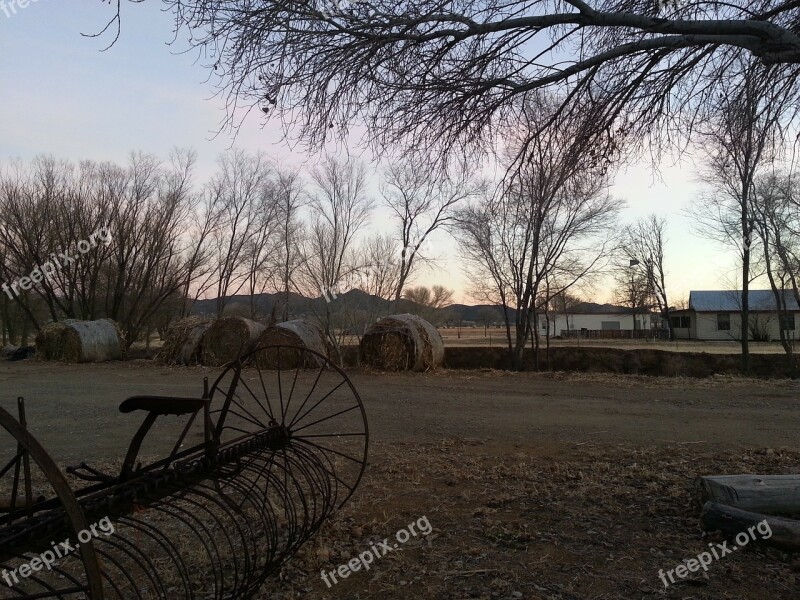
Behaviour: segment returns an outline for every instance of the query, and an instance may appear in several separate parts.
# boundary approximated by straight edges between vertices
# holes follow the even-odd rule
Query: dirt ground
[[[711,564],[707,573],[665,588],[658,575],[705,550],[710,540],[701,538],[692,484],[698,475],[730,473],[791,473],[800,471],[800,385],[784,380],[646,378],[633,376],[509,373],[489,370],[387,375],[356,371],[350,374],[366,405],[371,435],[371,455],[365,478],[352,500],[263,592],[262,599],[406,598],[439,599],[783,598],[800,597],[800,560],[752,544]],[[26,397],[30,429],[61,464],[120,458],[140,419],[117,412],[118,403],[131,394],[198,395],[204,376],[218,372],[212,369],[156,367],[146,360],[127,363],[71,366],[32,362],[0,363],[0,406],[12,410],[17,395]],[[430,536],[417,536],[374,563],[370,570],[357,572],[328,589],[319,572],[332,570],[424,516],[434,528]],[[153,451],[168,451],[173,439],[167,434]]]

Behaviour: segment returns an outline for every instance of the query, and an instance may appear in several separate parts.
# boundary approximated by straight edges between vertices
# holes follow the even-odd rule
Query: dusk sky
[[[112,41],[114,32],[95,39],[80,36],[99,32],[116,8],[94,1],[36,0],[23,9],[7,0],[0,8],[0,69],[3,101],[0,112],[0,162],[18,158],[27,161],[41,153],[75,161],[83,159],[108,160],[124,163],[130,150],[139,150],[165,157],[173,147],[192,147],[198,154],[197,182],[203,183],[213,171],[216,157],[233,145],[252,151],[261,150],[286,165],[313,165],[320,156],[309,156],[281,141],[281,131],[275,124],[263,123],[260,112],[247,120],[235,140],[229,132],[214,136],[224,115],[221,99],[213,98],[214,86],[205,81],[208,73],[192,54],[179,54],[186,44],[166,45],[172,38],[172,19],[155,0],[139,4],[123,3],[122,37],[106,52],[100,51]],[[685,299],[690,289],[730,289],[737,270],[735,254],[692,233],[692,221],[681,213],[699,191],[695,171],[688,159],[675,168],[662,164],[661,182],[647,164],[631,165],[618,176],[612,193],[628,202],[620,226],[653,212],[665,215],[669,220],[668,285],[673,300]],[[428,245],[439,258],[439,268],[418,278],[418,283],[441,283],[456,290],[456,301],[471,302],[464,292],[465,280],[454,241],[442,233]],[[586,300],[609,301],[613,295],[610,281],[585,296]],[[374,230],[385,220],[385,214],[377,213],[370,226]]]

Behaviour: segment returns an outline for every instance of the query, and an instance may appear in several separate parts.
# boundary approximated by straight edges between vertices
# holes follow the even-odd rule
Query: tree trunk
[[[742,279],[742,291],[741,332],[742,374],[748,374],[750,370],[749,345],[749,277],[750,255],[749,249],[745,249],[743,254]]]
[[[748,542],[757,541],[790,552],[800,552],[800,521],[777,517],[768,517],[762,514],[741,510],[724,504],[708,502],[704,505],[701,515],[701,524],[704,530],[709,531],[720,530],[726,537],[731,538],[743,532],[753,531],[748,534]],[[758,528],[764,525],[758,525],[765,520],[771,534],[767,539]],[[740,547],[740,542],[733,546],[729,546],[730,550]]]
[[[669,308],[666,308],[663,314],[668,326],[669,336],[670,341],[675,341],[675,334],[673,325],[671,319]]]
[[[739,509],[770,514],[800,514],[800,475],[745,475],[714,476],[700,477],[696,483],[701,500],[722,503]]]

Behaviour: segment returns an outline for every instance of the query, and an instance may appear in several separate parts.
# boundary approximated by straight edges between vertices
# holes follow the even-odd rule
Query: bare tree
[[[619,264],[615,270],[615,301],[630,309],[633,321],[633,330],[638,329],[637,315],[641,314],[644,310],[649,310],[652,306],[653,293],[652,280],[648,273],[637,269],[640,263],[637,259],[629,259],[627,264]]]
[[[670,317],[669,302],[666,285],[665,257],[666,235],[666,218],[655,215],[651,215],[626,228],[623,236],[624,250],[630,260],[628,267],[636,272],[635,277],[640,282],[635,286],[629,286],[630,294],[626,294],[627,299],[636,298],[637,294],[633,287],[640,287],[645,295],[644,302],[638,306],[645,306],[650,301],[654,302],[659,311],[660,316],[667,322],[670,334],[670,339],[674,339],[674,333]],[[641,284],[640,278],[644,278],[644,285]]]
[[[576,118],[562,118],[558,126],[530,139],[527,134],[558,109],[554,98],[539,96],[526,115],[526,119],[508,134],[511,156],[525,155],[525,161],[515,177],[501,186],[499,193],[461,212],[457,233],[474,287],[495,290],[503,307],[508,345],[516,369],[521,369],[523,352],[527,340],[533,338],[538,349],[538,330],[535,326],[537,307],[565,289],[569,288],[606,263],[616,245],[612,227],[621,203],[607,195],[607,159],[584,134],[584,123],[592,119],[591,110]],[[548,281],[560,281],[564,287],[558,290],[544,284]],[[546,286],[548,297],[542,298]],[[512,320],[515,334],[512,340]]]
[[[438,176],[420,159],[410,159],[403,163],[395,163],[386,170],[384,183],[381,189],[383,202],[391,211],[399,231],[398,236],[403,249],[399,260],[397,281],[393,296],[395,308],[402,295],[406,284],[418,265],[430,259],[419,250],[433,232],[451,223],[459,202],[476,195],[478,187],[462,172],[459,177]]]
[[[315,185],[308,204],[311,216],[302,265],[299,273],[305,293],[312,297],[338,290],[360,268],[355,244],[357,236],[367,222],[374,204],[366,193],[366,176],[364,166],[353,161],[347,162],[328,157],[320,166],[312,171],[312,179]],[[321,319],[326,336],[334,347],[341,362],[340,342],[343,331],[336,331],[332,318],[331,302],[326,301]]]
[[[554,312],[564,316],[567,332],[570,332],[570,315],[574,314],[576,308],[583,302],[579,296],[563,289],[563,286],[557,284],[556,288],[563,290],[553,295],[550,303]],[[560,333],[556,332],[557,336]]]
[[[281,318],[283,322],[289,320],[289,306],[290,294],[294,286],[295,273],[301,266],[303,262],[303,255],[302,248],[304,232],[303,224],[299,217],[299,211],[303,204],[304,190],[302,181],[298,171],[279,170],[277,177],[278,238],[279,242],[274,252],[275,271],[277,282],[276,288],[281,291],[282,297]]]
[[[437,284],[430,287],[419,286],[406,289],[404,293],[404,298],[409,301],[417,305],[422,317],[435,324],[441,320],[438,317],[440,310],[451,304],[454,293],[453,291]]]
[[[21,167],[5,175],[0,182],[0,242],[9,259],[3,269],[5,278],[18,280],[29,275],[36,284],[24,293],[13,293],[15,303],[27,314],[27,321],[37,328],[49,319],[54,321],[66,317],[86,319],[109,317],[120,323],[129,346],[151,329],[151,323],[165,305],[177,301],[188,276],[186,249],[180,237],[194,217],[195,200],[191,191],[191,177],[194,155],[189,152],[176,152],[167,166],[151,155],[132,154],[127,167],[106,163],[84,162],[78,167],[46,157],[35,160],[29,169]],[[107,231],[102,243],[97,243],[96,234],[101,227]]]
[[[743,372],[749,372],[749,284],[753,277],[751,261],[754,225],[751,208],[757,174],[769,166],[779,153],[783,142],[783,124],[788,108],[785,103],[788,99],[785,90],[774,86],[773,69],[750,63],[739,61],[742,76],[730,82],[711,107],[702,127],[702,142],[707,158],[704,177],[709,189],[702,201],[695,206],[694,211],[701,232],[735,249],[741,258],[741,308],[742,314],[740,336]]]
[[[283,243],[279,236],[281,225],[279,218],[281,192],[278,182],[271,180],[264,184],[264,188],[255,203],[253,210],[253,229],[252,234],[246,245],[248,289],[251,319],[257,318],[256,300],[259,294],[263,294],[274,281],[276,267],[275,262],[275,255]]]
[[[215,257],[216,307],[218,316],[222,316],[229,297],[237,294],[246,284],[250,275],[248,249],[252,250],[252,242],[262,224],[259,210],[268,189],[270,170],[265,158],[261,155],[250,155],[237,149],[220,157],[219,164],[220,171],[214,177],[209,185],[209,192],[214,198],[214,203],[218,208],[218,225],[213,235]]]
[[[451,303],[454,292],[440,285],[434,285],[429,288],[424,286],[419,286],[407,289],[404,294],[404,298],[419,305],[435,309],[443,308]]]
[[[771,172],[758,178],[756,182],[754,200],[752,207],[754,227],[763,247],[763,257],[765,272],[773,292],[778,320],[779,339],[786,354],[791,372],[794,376],[796,369],[794,357],[794,332],[796,325],[790,310],[790,301],[794,298],[795,304],[800,305],[800,215],[800,184],[792,173]],[[787,332],[792,331],[792,336]]]
[[[211,190],[207,189],[202,193],[197,195],[198,200],[194,206],[198,218],[189,224],[187,251],[186,276],[184,280],[181,292],[182,303],[177,315],[181,318],[189,315],[198,299],[209,291],[215,284],[214,277],[216,273],[214,259],[213,238],[219,226],[220,212],[217,205],[218,195]]]

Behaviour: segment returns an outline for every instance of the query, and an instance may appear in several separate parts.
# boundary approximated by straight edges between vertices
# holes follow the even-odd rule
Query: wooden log
[[[769,514],[800,514],[800,475],[760,475],[745,474],[739,475],[702,477],[697,481],[701,502],[713,501],[750,511]]]
[[[748,543],[762,543],[789,552],[800,552],[800,521],[772,516],[746,511],[719,503],[707,502],[703,507],[701,515],[701,526],[706,531],[721,531],[726,538],[732,538],[735,542],[736,549]],[[743,543],[745,534],[749,540]],[[740,539],[735,538],[740,533]],[[763,524],[765,520],[768,527]]]

